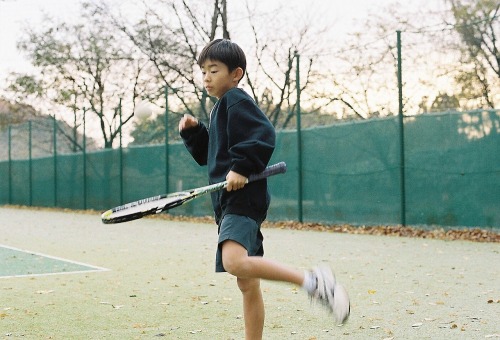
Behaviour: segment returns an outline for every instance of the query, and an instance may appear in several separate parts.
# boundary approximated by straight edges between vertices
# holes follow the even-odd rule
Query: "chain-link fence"
[[[302,130],[302,169],[299,165],[297,154],[297,130],[278,131],[276,149],[272,162],[285,161],[288,165],[288,173],[269,180],[273,200],[269,214],[270,220],[298,220],[300,211],[302,220],[332,224],[347,223],[358,225],[401,224],[402,209],[405,209],[406,225],[423,225],[499,227],[500,221],[500,113],[498,109],[421,115],[405,119],[405,190],[402,191],[400,173],[401,166],[398,117],[375,119],[307,129]],[[71,153],[58,153],[42,157],[34,157],[36,147],[33,141],[29,152],[29,130],[23,125],[9,128],[11,140],[6,144],[31,154],[33,158],[11,159],[0,162],[0,204],[10,204],[102,210],[127,202],[164,193],[168,184],[169,192],[206,185],[206,169],[195,164],[181,143],[169,144],[167,163],[165,145],[145,146]],[[170,213],[201,216],[212,214],[209,199],[205,197],[174,210]],[[302,195],[298,192],[299,174],[302,174]],[[23,134],[24,144],[14,139]],[[406,205],[400,205],[404,192]]]
[[[272,220],[292,220],[363,225],[391,224],[500,227],[500,110],[488,109],[499,102],[498,77],[492,76],[493,71],[479,65],[485,58],[469,59],[454,45],[458,42],[451,29],[432,28],[394,33],[354,49],[327,54],[317,60],[320,67],[325,66],[323,74],[299,65],[299,54],[294,55],[297,63],[294,88],[299,89],[294,105],[287,108],[289,126],[298,127],[279,131],[273,161],[285,161],[288,165],[288,173],[269,180],[274,199],[268,217]],[[51,119],[38,118],[28,123],[8,126],[0,131],[0,204],[14,204],[103,210],[127,202],[162,193],[206,185],[205,169],[196,166],[180,143],[134,146],[98,150],[93,140],[86,138],[82,127],[71,127]],[[209,199],[205,197],[171,212],[175,214],[212,215]],[[328,80],[327,64],[335,65],[333,81],[322,87],[300,86],[301,80],[308,84],[313,81]]]

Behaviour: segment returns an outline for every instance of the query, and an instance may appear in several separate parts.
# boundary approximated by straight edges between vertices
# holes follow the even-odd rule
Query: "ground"
[[[243,339],[243,325],[240,294],[233,276],[214,273],[216,228],[210,220],[184,221],[180,218],[151,218],[114,225],[102,225],[99,213],[5,207],[0,207],[0,245],[89,266],[90,270],[39,275],[0,278],[0,337],[31,339],[137,339],[157,337],[172,339]],[[352,305],[351,317],[347,325],[337,326],[329,314],[319,306],[312,303],[300,288],[281,283],[262,282],[266,309],[265,339],[473,339],[500,338],[500,290],[498,286],[500,274],[500,245],[493,231],[461,232],[460,235],[488,235],[469,237],[475,241],[489,238],[490,242],[473,242],[459,239],[448,232],[428,231],[425,236],[417,231],[410,233],[419,237],[395,237],[408,234],[402,229],[384,227],[352,229],[346,225],[335,230],[323,226],[284,223],[269,225],[264,229],[266,257],[306,270],[317,263],[329,263],[350,294]]]

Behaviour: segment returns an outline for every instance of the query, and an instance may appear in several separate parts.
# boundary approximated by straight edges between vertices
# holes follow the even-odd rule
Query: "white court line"
[[[0,274],[0,279],[6,278],[29,277],[34,277],[55,275],[76,274],[94,272],[107,271],[111,270],[103,267],[101,267],[87,264],[82,262],[74,261],[54,256],[22,249],[8,246],[0,244],[0,247],[3,248],[25,253],[33,255],[41,256],[47,258],[69,263],[87,267],[92,269],[86,270],[64,272],[42,273],[38,274],[25,274],[19,275],[1,276]]]

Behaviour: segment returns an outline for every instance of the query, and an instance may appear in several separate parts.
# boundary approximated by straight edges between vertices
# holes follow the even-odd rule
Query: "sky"
[[[23,27],[29,25],[34,27],[43,24],[44,13],[61,20],[70,22],[78,17],[81,0],[0,0],[0,88],[4,86],[6,78],[10,72],[26,73],[31,71],[29,62],[18,52],[16,45],[23,31]],[[388,4],[398,2],[393,0],[352,0],[347,3],[343,0],[332,0],[328,1],[320,0],[248,0],[248,5],[262,11],[271,10],[283,5],[289,12],[304,13],[313,13],[325,22],[335,24],[335,31],[337,35],[347,33],[354,23],[359,22],[366,18],[369,13]],[[114,6],[122,8],[133,16],[134,0],[106,0]],[[228,0],[228,6],[243,6],[245,0]],[[415,5],[426,0],[417,0],[410,2]],[[408,6],[408,1],[400,1],[404,6]],[[207,6],[211,6],[212,0],[207,0]],[[429,0],[434,3],[443,0]]]
[[[19,53],[16,46],[19,39],[23,32],[23,28],[29,25],[35,27],[43,23],[44,13],[59,19],[71,22],[72,19],[78,17],[80,0],[0,0],[0,87],[4,84],[4,80],[10,72],[28,72],[31,70],[29,62]]]

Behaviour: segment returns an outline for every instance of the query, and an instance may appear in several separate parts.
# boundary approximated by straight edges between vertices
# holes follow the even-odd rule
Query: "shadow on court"
[[[89,214],[4,207],[0,209],[0,307],[0,337],[34,339],[133,339],[155,337],[174,339],[243,339],[243,324],[240,293],[231,275],[213,273],[217,230],[214,225],[146,219],[115,225],[101,225],[99,213]],[[479,339],[500,337],[500,292],[498,281],[500,274],[500,245],[496,243],[480,243],[328,233],[323,232],[264,229],[266,257],[305,269],[322,262],[329,262],[351,295],[352,313],[349,322],[341,327],[336,326],[328,313],[319,306],[311,304],[305,293],[297,287],[271,282],[262,283],[266,308],[265,339],[272,339]]]

